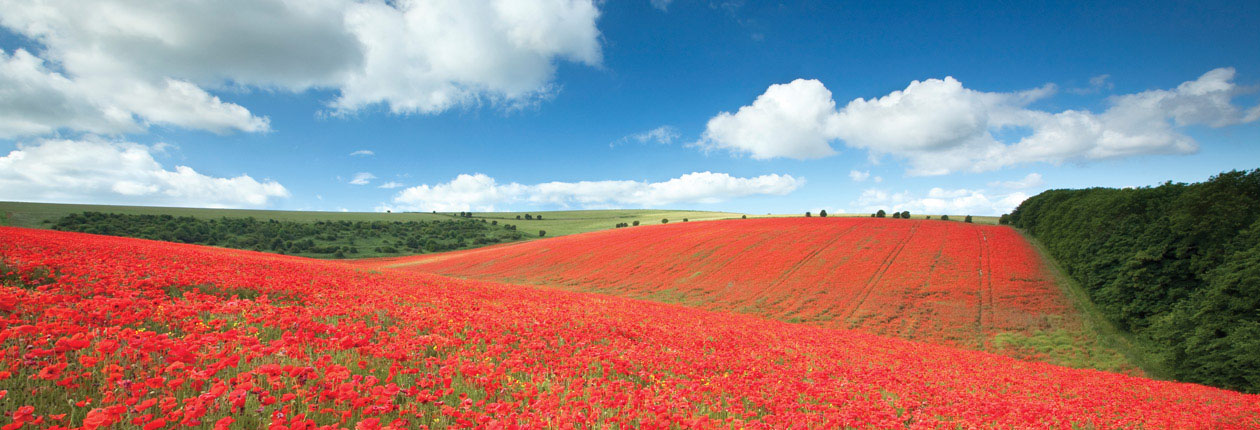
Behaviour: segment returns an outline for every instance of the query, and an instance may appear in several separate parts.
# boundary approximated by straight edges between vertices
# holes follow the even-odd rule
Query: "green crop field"
[[[127,206],[10,202],[0,202],[0,225],[33,228],[47,228],[61,218],[72,213],[97,212],[136,215],[159,215],[188,216],[205,219],[226,217],[233,218],[253,217],[260,220],[273,219],[280,221],[309,222],[322,221],[427,221],[461,219],[457,213],[448,212],[428,213],[409,212],[401,213],[290,211]],[[501,223],[514,224],[528,238],[537,238],[540,230],[546,231],[546,237],[565,235],[613,228],[617,223],[639,221],[644,225],[660,223],[663,218],[674,222],[738,218],[743,215],[738,213],[676,210],[578,210],[572,211],[499,212],[473,212],[473,219],[497,220]],[[523,220],[526,213],[532,216],[543,215],[541,220]],[[516,221],[518,214],[523,219]]]

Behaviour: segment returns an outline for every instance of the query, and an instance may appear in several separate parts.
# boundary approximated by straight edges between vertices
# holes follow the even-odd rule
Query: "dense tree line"
[[[523,237],[513,226],[492,224],[483,220],[461,219],[426,221],[325,221],[305,222],[261,220],[252,217],[207,219],[166,215],[129,215],[94,212],[66,215],[53,224],[52,228],[58,230],[130,237],[328,258],[356,257],[455,250],[517,240]]]
[[[1049,190],[1027,200],[1010,214],[1009,221],[1041,240],[1070,275],[1081,284],[1105,315],[1133,334],[1177,379],[1255,393],[1260,391],[1260,170],[1226,172],[1200,184],[1166,183],[1161,186],[1129,189]]]

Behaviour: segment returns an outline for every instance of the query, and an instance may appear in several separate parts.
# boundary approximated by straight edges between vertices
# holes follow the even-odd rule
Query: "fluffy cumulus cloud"
[[[373,156],[375,155],[374,151],[368,150],[357,150],[352,152],[348,155],[353,156],[357,156],[368,157]]]
[[[433,185],[423,185],[407,188],[397,194],[389,208],[425,211],[490,211],[503,206],[518,205],[597,208],[624,207],[655,207],[684,203],[715,203],[738,197],[757,195],[785,195],[804,185],[804,179],[785,175],[772,174],[746,178],[736,177],[723,173],[695,172],[660,182],[617,180],[569,182],[551,182],[529,185],[514,183],[501,184],[493,178],[483,174],[461,174],[450,182]]]
[[[1031,104],[1057,92],[1053,85],[1012,93],[986,92],[969,89],[951,77],[912,82],[904,89],[873,99],[856,98],[837,110],[828,90],[819,82],[798,80],[786,85],[773,85],[751,105],[741,108],[737,114],[722,112],[710,120],[700,146],[750,154],[755,158],[816,158],[833,154],[832,142],[868,151],[873,157],[888,156],[906,160],[913,175],[936,175],[962,171],[988,171],[1014,165],[1042,162],[1057,163],[1115,158],[1149,154],[1182,154],[1197,151],[1197,143],[1180,130],[1187,126],[1221,127],[1260,120],[1260,106],[1243,109],[1232,101],[1248,89],[1234,83],[1235,70],[1221,67],[1173,88],[1109,97],[1106,110],[1097,113],[1085,110],[1046,111],[1029,108]]]
[[[86,202],[106,204],[130,204],[203,207],[264,207],[276,199],[289,197],[289,191],[279,183],[269,180],[259,181],[247,175],[232,177],[218,177],[202,174],[187,166],[176,166],[172,171],[165,168],[153,157],[162,147],[88,137],[81,140],[43,140],[31,145],[23,145],[0,158],[0,200],[54,202]]]
[[[723,112],[709,120],[705,130],[696,145],[706,150],[728,150],[735,153],[746,154],[755,159],[787,158],[806,159],[826,157],[836,153],[830,145],[830,141],[838,137],[839,132],[832,93],[818,80],[798,79],[789,83],[772,85],[750,105],[742,107],[735,113]]]
[[[338,112],[355,111],[370,105],[385,104],[395,113],[431,113],[484,100],[514,104],[527,103],[549,95],[555,89],[549,84],[557,58],[592,65],[601,64],[602,56],[596,21],[600,13],[591,0],[529,0],[458,1],[413,0],[387,3],[379,1],[357,2],[347,6],[345,21],[347,27],[364,47],[363,64],[340,83],[341,96],[331,104]]]
[[[237,131],[260,132],[269,130],[268,119],[254,116],[246,109],[238,105],[225,102],[194,85],[185,81],[166,79],[151,82],[132,79],[95,79],[69,78],[48,68],[46,61],[19,48],[10,55],[0,50],[0,138],[48,134],[61,128],[92,133],[113,134],[142,131],[149,123],[203,129],[218,133]]]
[[[396,113],[429,113],[487,102],[515,106],[532,103],[555,92],[551,82],[558,60],[599,66],[602,58],[596,21],[600,13],[591,0],[494,0],[485,2],[349,0],[182,0],[153,3],[137,0],[105,0],[86,2],[67,0],[0,0],[0,25],[41,45],[38,56],[22,50],[2,54],[0,63],[0,136],[38,135],[61,129],[101,133],[134,132],[154,123],[218,132],[261,132],[269,130],[267,118],[212,95],[210,91],[276,90],[298,92],[314,88],[334,90],[336,97],[327,102],[334,114],[346,114],[379,104]],[[22,109],[37,103],[40,109]]]

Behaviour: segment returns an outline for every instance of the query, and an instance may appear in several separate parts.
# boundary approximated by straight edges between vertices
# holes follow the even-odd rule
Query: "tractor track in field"
[[[846,319],[851,319],[862,306],[882,277],[889,269],[900,253],[913,238],[920,224],[915,223],[912,227],[905,239],[901,241],[885,259],[880,266],[863,287],[863,291],[860,298],[855,304],[850,312],[846,315]]]
[[[988,310],[988,324],[991,329],[994,325],[994,320],[991,261],[992,253],[989,247],[986,234],[982,230],[976,229],[979,245],[979,258],[977,302],[976,333],[979,345],[984,348],[987,342],[987,337],[985,333],[985,311]]]

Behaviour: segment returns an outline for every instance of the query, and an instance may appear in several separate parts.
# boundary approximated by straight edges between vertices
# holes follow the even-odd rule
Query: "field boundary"
[[[1168,370],[1148,357],[1142,347],[1134,338],[1132,334],[1123,331],[1114,325],[1097,307],[1080,284],[1066,274],[1042,243],[1022,229],[1011,227],[1019,233],[1036,251],[1053,281],[1084,317],[1085,328],[1095,335],[1104,346],[1119,352],[1131,364],[1141,369],[1147,378],[1163,380],[1173,380]]]

